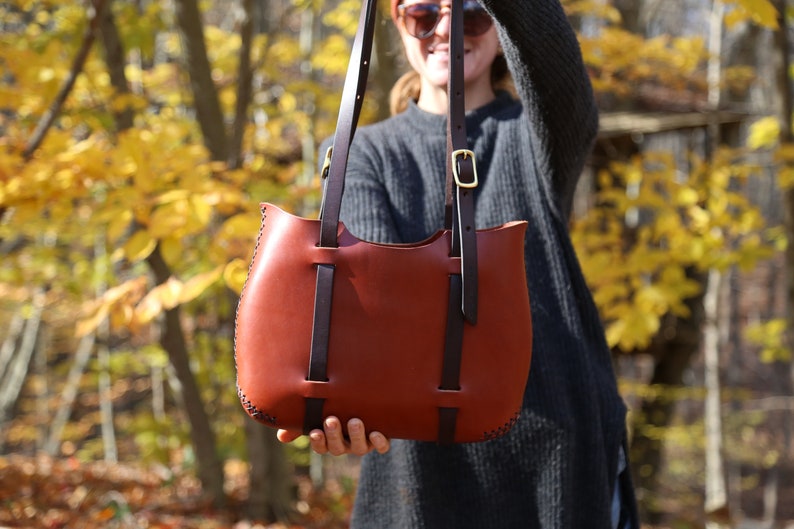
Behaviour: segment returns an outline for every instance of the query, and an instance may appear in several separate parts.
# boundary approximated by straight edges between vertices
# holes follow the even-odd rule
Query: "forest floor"
[[[351,501],[350,491],[336,483],[328,482],[322,491],[315,491],[306,480],[298,483],[298,509],[291,524],[266,524],[244,519],[242,515],[247,483],[245,464],[231,462],[226,468],[229,507],[222,510],[215,509],[201,494],[199,481],[190,475],[178,475],[164,467],[144,467],[127,464],[83,463],[74,458],[54,459],[44,456],[31,457],[12,455],[0,458],[0,528],[51,529],[71,528],[94,529],[342,529],[347,527]]]
[[[225,468],[228,505],[224,510],[215,509],[201,493],[200,482],[189,473],[181,473],[163,466],[122,463],[82,462],[75,458],[52,458],[44,455],[36,456],[9,455],[0,457],[0,529],[178,529],[344,529],[348,527],[354,487],[353,473],[340,472],[338,467],[331,469],[323,487],[319,490],[312,486],[308,477],[299,474],[297,478],[297,500],[293,520],[289,523],[266,523],[249,520],[244,517],[244,504],[247,493],[247,466],[241,461],[228,461]],[[687,517],[684,513],[699,511],[692,505],[678,502],[667,506],[672,523],[655,526],[643,525],[643,529],[702,529],[703,523],[698,516]],[[769,529],[769,525],[745,520],[731,520],[726,526],[744,529]],[[794,524],[777,523],[774,528],[794,529]],[[753,497],[762,491],[755,489]]]

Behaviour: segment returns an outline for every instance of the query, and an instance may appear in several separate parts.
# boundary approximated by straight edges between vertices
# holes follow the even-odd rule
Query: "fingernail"
[[[335,431],[337,426],[336,422],[329,419],[325,421],[325,426],[326,430],[331,431]]]
[[[323,436],[319,433],[321,432],[311,432],[309,436],[312,441],[321,441],[322,437]]]
[[[350,433],[358,433],[361,431],[362,425],[361,421],[357,419],[352,419],[348,424],[348,429]]]

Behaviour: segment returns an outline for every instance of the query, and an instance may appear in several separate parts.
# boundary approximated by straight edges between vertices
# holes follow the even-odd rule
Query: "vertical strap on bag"
[[[449,111],[447,133],[447,178],[445,212],[445,227],[452,230],[452,245],[449,256],[461,258],[461,275],[450,275],[449,298],[440,391],[459,391],[464,331],[466,322],[474,325],[477,321],[477,307],[478,285],[476,232],[474,218],[474,204],[473,189],[478,185],[474,153],[469,149],[465,120],[463,21],[463,0],[453,0],[450,13],[450,66],[448,86]],[[439,423],[438,444],[454,443],[458,409],[441,407],[439,411]]]
[[[333,265],[319,264],[317,268],[317,276],[313,322],[313,330],[311,346],[309,373],[307,379],[313,381],[327,381],[327,365],[329,337],[334,273],[335,269]]]
[[[362,6],[359,23],[343,90],[333,147],[326,155],[326,165],[323,169],[324,190],[320,217],[321,221],[319,247],[338,247],[338,224],[348,155],[363,101],[370,61],[375,23],[376,0],[366,0]],[[317,271],[312,338],[307,381],[327,382],[328,351],[334,276],[334,265],[317,264]],[[306,397],[303,429],[305,434],[315,428],[322,428],[324,399]]]
[[[330,321],[333,289],[334,265],[318,264],[313,322],[313,329],[308,373],[307,380],[319,382],[327,382],[328,349],[330,330]],[[324,403],[325,399],[317,398],[305,398],[305,405],[303,433],[307,434],[313,429],[322,427]]]

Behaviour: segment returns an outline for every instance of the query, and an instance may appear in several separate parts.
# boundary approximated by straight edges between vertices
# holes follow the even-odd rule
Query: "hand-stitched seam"
[[[505,424],[493,430],[483,433],[481,440],[486,441],[496,439],[503,436],[515,425],[518,420],[520,416],[520,412],[516,412]]]
[[[266,422],[275,427],[277,423],[277,418],[261,411],[246,397],[238,385],[237,390],[238,396],[244,408],[249,414],[253,418],[261,422]]]
[[[235,368],[237,368],[237,345],[238,325],[238,321],[240,306],[242,302],[251,273],[259,248],[263,232],[265,227],[266,215],[266,206],[261,206],[261,218],[260,229],[257,236],[252,258],[249,264],[248,272],[240,296],[235,313],[235,326],[233,343],[234,345],[234,356]]]

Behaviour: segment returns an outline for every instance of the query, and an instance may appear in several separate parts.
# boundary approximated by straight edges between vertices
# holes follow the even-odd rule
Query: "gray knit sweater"
[[[533,321],[533,359],[520,420],[504,438],[488,442],[441,447],[436,444],[394,440],[387,455],[371,454],[364,458],[352,522],[353,529],[462,529],[563,528],[606,529],[611,527],[610,511],[620,447],[624,437],[625,406],[619,396],[601,324],[569,240],[567,223],[573,192],[597,130],[597,112],[576,39],[558,0],[481,0],[496,18],[500,37],[521,101],[502,93],[494,101],[467,114],[469,142],[477,157],[480,184],[476,191],[476,220],[478,229],[517,219],[529,220],[525,253]],[[406,112],[380,123],[358,129],[351,149],[341,219],[360,238],[381,242],[412,242],[422,240],[443,227],[446,137],[446,116],[431,115],[411,104]]]

